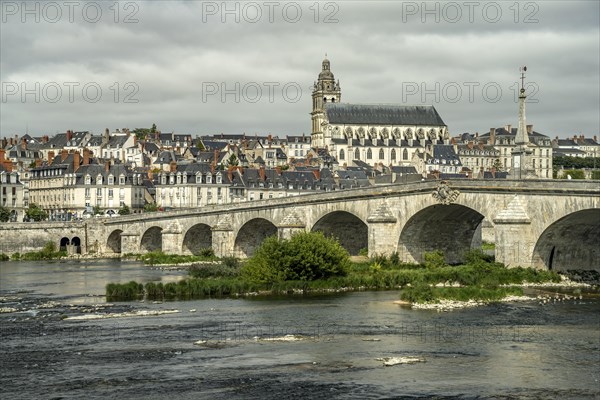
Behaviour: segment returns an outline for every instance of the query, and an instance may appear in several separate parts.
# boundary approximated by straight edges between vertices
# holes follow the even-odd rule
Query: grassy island
[[[134,282],[123,284],[109,283],[106,288],[107,301],[148,300],[182,300],[212,297],[229,297],[261,294],[270,295],[369,290],[400,290],[400,298],[411,303],[435,302],[441,299],[494,301],[509,295],[523,294],[520,288],[507,286],[512,284],[554,282],[560,281],[560,276],[553,272],[522,268],[507,268],[479,250],[473,250],[465,255],[466,264],[457,266],[446,265],[442,252],[426,253],[422,264],[410,264],[401,262],[398,254],[374,257],[362,263],[352,263],[348,254],[335,239],[328,238],[318,233],[300,233],[287,240],[278,239],[274,237],[266,239],[254,255],[242,265],[234,258],[221,259],[218,263],[192,265],[189,270],[189,277],[178,282],[141,284]],[[219,260],[211,255],[209,259],[213,261]]]

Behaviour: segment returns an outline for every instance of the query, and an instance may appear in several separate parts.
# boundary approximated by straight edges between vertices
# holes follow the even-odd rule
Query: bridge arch
[[[121,253],[121,234],[124,232],[120,229],[115,229],[117,230],[112,231],[109,236],[107,240],[107,246],[112,252],[117,253]]]
[[[81,254],[81,239],[78,237],[76,236],[71,239],[71,245],[74,246],[75,253],[77,254]]]
[[[476,235],[481,235],[481,230],[477,230],[485,216],[470,207],[458,204],[447,205],[437,204],[425,208],[414,214],[407,222],[401,231],[398,249],[402,258],[406,261],[413,261],[422,262],[424,253],[436,250],[442,250],[448,263],[458,263],[463,261],[463,254],[472,248],[472,243],[480,243]]]
[[[67,237],[62,237],[60,240],[59,246],[59,250],[62,251],[66,251],[67,249],[67,245],[68,247],[71,243],[70,239]]]
[[[600,242],[600,209],[585,209],[567,215],[557,220],[545,229],[536,242],[533,252],[532,266],[536,268],[560,271],[572,269],[593,270],[600,271],[600,252],[597,247]]]
[[[183,251],[188,252],[194,255],[199,255],[201,250],[205,248],[212,248],[212,231],[210,226],[206,224],[202,223],[197,224],[192,226],[186,233],[184,237],[183,244]]]
[[[333,211],[321,217],[314,225],[311,230],[313,232],[318,231],[322,231],[324,235],[336,237],[342,246],[352,255],[358,255],[361,249],[368,249],[368,227],[366,223],[354,214],[346,211]]]
[[[150,252],[160,250],[162,250],[162,228],[154,226],[146,230],[143,235],[140,244],[140,249],[143,251]]]
[[[244,258],[251,257],[266,237],[277,235],[277,227],[269,220],[262,218],[255,218],[246,222],[239,230],[236,237],[234,247],[234,254],[239,257]]]

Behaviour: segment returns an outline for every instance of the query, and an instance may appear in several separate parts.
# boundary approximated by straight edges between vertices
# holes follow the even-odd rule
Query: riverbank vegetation
[[[59,259],[67,256],[66,251],[56,251],[56,245],[52,242],[47,242],[41,251],[27,252],[22,254],[18,253],[13,253],[10,258],[15,261],[21,260],[26,261],[49,260],[55,259]]]
[[[223,259],[220,263],[193,265],[190,269],[190,277],[179,282],[161,283],[151,282],[144,285],[135,282],[106,285],[107,301],[121,301],[141,299],[154,300],[176,300],[265,294],[270,295],[369,290],[401,290],[401,299],[410,302],[434,302],[440,299],[468,299],[490,301],[497,300],[509,295],[522,295],[521,289],[509,286],[524,283],[560,282],[560,276],[554,272],[520,268],[507,268],[502,264],[494,262],[492,257],[479,250],[473,250],[465,254],[466,265],[448,266],[441,252],[426,253],[422,264],[402,263],[398,254],[387,256],[376,256],[364,262],[352,263],[347,252],[335,240],[325,237],[320,233],[304,233],[293,236],[289,241],[270,237],[243,266],[239,266],[236,258]]]
[[[206,248],[200,250],[198,255],[186,255],[166,254],[159,250],[150,252],[143,254],[126,254],[121,257],[123,259],[132,259],[143,262],[144,264],[149,265],[167,264],[171,265],[184,264],[205,261],[215,261],[217,259],[212,248]]]

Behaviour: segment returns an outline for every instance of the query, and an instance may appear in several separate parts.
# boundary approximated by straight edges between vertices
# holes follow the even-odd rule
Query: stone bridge
[[[495,242],[496,260],[511,266],[527,266],[553,270],[576,269],[600,269],[600,183],[596,181],[515,181],[453,180],[447,182],[431,181],[409,184],[380,186],[208,207],[202,209],[142,214],[90,220],[83,223],[61,224],[5,224],[0,230],[0,240],[14,248],[21,242],[33,237],[43,245],[43,237],[58,244],[81,245],[73,248],[85,253],[141,253],[156,250],[180,254],[198,254],[202,248],[213,248],[218,256],[249,257],[265,238],[274,235],[286,238],[299,231],[320,231],[336,237],[351,254],[358,254],[361,249],[368,249],[369,255],[398,253],[403,261],[422,261],[424,252],[441,249],[450,263],[460,262],[465,252],[481,246],[482,230]]]

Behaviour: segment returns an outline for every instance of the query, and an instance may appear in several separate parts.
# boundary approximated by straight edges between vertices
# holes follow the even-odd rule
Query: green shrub
[[[208,247],[209,248],[204,248],[199,251],[199,255],[202,257],[211,258],[215,256],[215,252],[214,251],[212,248]]]
[[[127,301],[141,299],[143,295],[144,291],[144,286],[134,281],[130,281],[129,283],[123,284],[119,284],[111,283],[107,284],[106,289],[106,293],[107,301]]]
[[[18,252],[11,254],[11,259],[17,261],[15,260],[20,260],[21,258],[21,254]]]
[[[358,255],[361,256],[367,257],[368,255],[368,248],[362,248],[361,250],[360,248]]]
[[[302,232],[292,236],[291,240],[281,240],[275,237],[267,238],[242,269],[244,278],[253,282],[270,283],[293,280],[308,281],[319,279],[326,279],[333,276],[345,276],[350,264],[349,254],[339,243],[336,239],[325,237],[322,232]]]
[[[428,252],[424,253],[424,264],[426,268],[431,269],[442,268],[447,266],[444,256],[443,252],[438,250],[434,250],[436,251]]]
[[[228,268],[235,269],[239,269],[240,267],[240,262],[238,258],[232,256],[222,257],[221,261],[223,265],[224,266]]]
[[[3,253],[0,253],[0,261],[7,261],[11,258],[9,256]],[[14,253],[17,254],[19,253]]]
[[[196,278],[223,277],[236,277],[240,275],[240,271],[239,266],[230,266],[223,264],[193,264],[189,269],[189,276]]]

